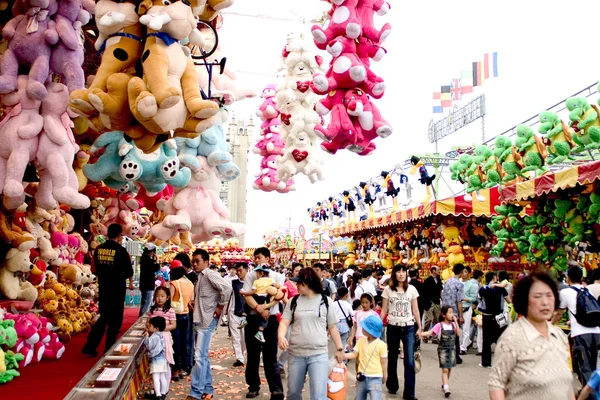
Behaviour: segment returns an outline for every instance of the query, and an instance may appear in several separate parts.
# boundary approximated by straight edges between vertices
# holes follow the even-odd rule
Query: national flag
[[[482,86],[480,62],[474,62],[472,63],[473,69],[472,75],[473,77],[473,85],[476,86]]]
[[[486,72],[485,63],[485,59],[483,62],[479,62],[478,64],[480,72],[479,79],[480,77],[480,86],[484,86],[486,78]]]
[[[450,85],[446,85],[448,86],[442,86],[441,89],[441,95],[440,93],[441,100],[441,104],[443,108],[448,108],[452,107],[452,99],[450,89]]]
[[[473,91],[473,75],[472,71],[462,71],[461,76],[460,84],[461,86],[463,95],[474,92]]]
[[[452,79],[451,82],[451,97],[452,101],[458,101],[462,99],[462,90],[461,86],[460,81],[459,79]]]
[[[498,56],[497,52],[492,52],[494,53],[491,53],[492,58],[491,65],[492,70],[491,72],[493,77],[498,77]]]
[[[433,92],[433,112],[434,114],[439,113],[443,113],[443,108],[441,104],[441,93],[439,92]]]

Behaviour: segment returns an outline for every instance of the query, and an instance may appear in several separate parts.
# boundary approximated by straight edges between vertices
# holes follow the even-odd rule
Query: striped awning
[[[480,202],[474,195],[471,201],[466,201],[462,195],[441,200],[405,210],[400,210],[394,213],[369,220],[350,223],[342,227],[333,229],[334,236],[344,235],[366,230],[397,225],[426,217],[432,215],[479,216],[489,216],[495,214],[494,207],[500,204],[499,196],[497,187],[494,188],[482,190],[479,195],[486,199]]]
[[[536,197],[563,189],[574,187],[579,184],[582,185],[592,183],[600,178],[600,160],[588,163],[569,167],[553,173],[548,173],[537,178],[501,188],[500,193],[500,198],[502,202],[525,200]]]

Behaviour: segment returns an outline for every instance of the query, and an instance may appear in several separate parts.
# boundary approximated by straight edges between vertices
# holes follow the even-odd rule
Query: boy
[[[365,335],[358,340],[353,352],[345,354],[345,359],[354,359],[358,358],[356,400],[367,400],[367,396],[370,392],[370,398],[381,398],[382,394],[382,387],[385,383],[387,379],[387,372],[388,362],[387,358],[388,352],[386,343],[379,339],[381,335],[383,325],[381,319],[372,314],[360,322],[361,327]]]
[[[251,291],[247,292],[240,290],[240,294],[244,296],[252,296],[258,304],[265,304],[269,303],[269,296],[272,297],[272,302],[276,303],[283,299],[282,285],[275,283],[273,279],[268,277],[270,271],[265,265],[261,265],[254,269],[256,273],[257,278],[253,283]],[[258,331],[255,336],[256,339],[263,343],[265,342],[263,330],[268,326],[268,320],[261,319],[259,325]]]

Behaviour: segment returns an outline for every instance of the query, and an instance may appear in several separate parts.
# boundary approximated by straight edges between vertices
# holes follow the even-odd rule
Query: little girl
[[[145,344],[148,350],[150,361],[150,372],[153,378],[154,391],[156,399],[164,400],[169,390],[169,381],[167,378],[167,372],[170,369],[165,358],[165,346],[163,333],[166,325],[165,318],[161,317],[153,317],[147,322],[146,329],[150,336],[145,339]]]
[[[451,373],[451,369],[456,366],[456,349],[455,340],[457,336],[460,337],[461,333],[457,319],[452,308],[446,305],[441,307],[441,313],[443,317],[442,322],[436,324],[430,331],[422,332],[421,335],[422,338],[429,337],[435,334],[439,338],[438,352],[439,364],[442,369],[442,389],[446,398],[450,397],[450,392],[448,383]]]
[[[155,290],[154,297],[154,302],[147,314],[150,319],[154,317],[164,317],[166,326],[164,330],[161,331],[164,341],[164,349],[165,357],[169,365],[174,365],[173,346],[172,336],[170,332],[176,328],[176,315],[171,305],[171,297],[170,292],[165,286],[160,286]],[[167,382],[171,382],[171,368],[169,367],[167,373]]]
[[[361,327],[360,322],[365,319],[371,315],[378,317],[380,316],[373,309],[373,297],[368,293],[363,293],[360,298],[361,308],[356,311],[352,317],[353,321],[353,326],[351,331],[347,342],[349,346],[354,347],[354,339],[357,343],[360,338],[365,336]]]

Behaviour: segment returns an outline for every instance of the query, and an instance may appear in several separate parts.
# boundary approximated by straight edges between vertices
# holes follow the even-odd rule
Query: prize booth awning
[[[600,161],[595,161],[585,164],[575,165],[553,173],[548,173],[531,180],[520,182],[513,185],[501,188],[500,193],[500,200],[503,202],[517,201],[524,200],[536,197],[563,189],[571,188],[579,184],[582,185],[592,183],[600,178]]]
[[[474,194],[472,200],[468,201],[462,195],[432,202],[427,204],[404,210],[399,210],[393,213],[370,220],[361,221],[354,223],[348,223],[344,226],[333,230],[335,236],[349,234],[356,232],[377,228],[392,226],[419,219],[432,215],[477,216],[489,216],[495,214],[494,207],[500,204],[498,189],[499,188],[495,187],[490,189],[481,190],[479,196],[484,201],[479,201]]]

